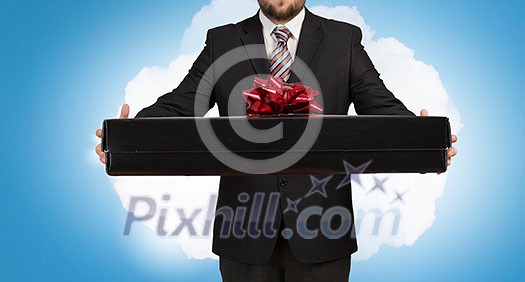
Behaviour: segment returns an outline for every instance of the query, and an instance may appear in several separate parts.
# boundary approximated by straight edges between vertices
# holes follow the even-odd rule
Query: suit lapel
[[[269,65],[267,61],[263,59],[267,57],[266,52],[264,45],[264,40],[262,32],[262,25],[258,17],[258,13],[248,20],[244,28],[245,34],[241,38],[243,46],[255,44],[260,45],[256,48],[245,48],[256,74],[265,74],[269,73]]]
[[[298,57],[308,66],[310,66],[310,63],[317,49],[323,35],[321,30],[321,26],[319,21],[307,8],[305,17],[301,31],[299,42],[296,53],[296,57]],[[293,72],[290,81],[292,82],[299,81],[298,76]],[[300,70],[298,75],[304,76],[306,70]],[[293,70],[293,64],[292,67]]]

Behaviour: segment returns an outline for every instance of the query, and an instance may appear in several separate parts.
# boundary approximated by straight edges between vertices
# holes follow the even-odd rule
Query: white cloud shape
[[[441,175],[427,174],[391,174],[361,175],[353,185],[354,207],[358,233],[359,251],[353,255],[353,259],[366,260],[379,251],[381,245],[388,245],[396,247],[411,246],[427,230],[431,227],[435,219],[436,200],[443,195],[446,179],[446,173]],[[413,50],[394,38],[375,38],[373,29],[368,26],[356,7],[340,6],[335,7],[317,6],[309,8],[314,14],[355,24],[363,30],[363,44],[389,89],[413,111],[418,113],[421,108],[427,108],[432,115],[449,116],[453,132],[458,132],[462,125],[459,112],[450,100],[435,67],[415,59]],[[210,202],[213,207],[220,177],[192,177],[174,176],[172,177],[114,177],[114,186],[125,209],[129,208],[129,202],[132,197],[145,196],[155,199],[158,204],[153,219],[142,222],[157,233],[161,211],[164,208],[166,221],[161,227],[170,234],[180,223],[180,209],[187,218],[196,212],[192,222],[196,236],[191,236],[187,227],[177,236],[169,237],[177,241],[189,258],[198,259],[217,258],[211,251],[211,233],[205,233],[209,217]],[[125,101],[131,105],[131,115],[151,104],[161,95],[175,88],[187,72],[203,45],[206,30],[212,27],[241,20],[256,13],[257,6],[253,0],[213,0],[210,4],[205,6],[194,16],[191,24],[186,30],[181,44],[183,53],[173,60],[168,68],[156,67],[145,67],[127,84]],[[370,191],[376,178],[384,181],[385,194],[378,190]],[[162,195],[170,195],[170,201],[163,200]],[[217,110],[213,109],[209,115],[218,116]],[[396,199],[397,193],[403,194],[402,201]],[[355,114],[352,108],[348,114]],[[377,233],[373,228],[377,224]]]

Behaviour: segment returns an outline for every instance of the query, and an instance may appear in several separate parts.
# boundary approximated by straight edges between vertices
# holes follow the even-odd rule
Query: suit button
[[[280,182],[280,186],[284,187],[285,186],[288,184],[288,180],[285,178],[283,178]]]

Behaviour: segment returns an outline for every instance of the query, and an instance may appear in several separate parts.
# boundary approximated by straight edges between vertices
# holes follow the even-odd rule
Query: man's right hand
[[[100,142],[96,147],[95,150],[97,154],[99,157],[100,162],[104,164],[106,163],[105,153],[102,150],[102,146]],[[121,110],[119,118],[122,119],[126,119],[128,118],[130,109],[128,104],[123,104],[121,108]],[[96,135],[98,138],[102,138],[102,129],[97,129],[96,131]]]

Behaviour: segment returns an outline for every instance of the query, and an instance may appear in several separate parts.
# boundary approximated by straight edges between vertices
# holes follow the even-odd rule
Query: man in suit
[[[301,73],[294,73],[294,61],[301,60],[307,65],[317,80],[323,95],[325,114],[347,114],[351,102],[358,114],[375,115],[413,115],[384,85],[361,43],[362,34],[358,27],[314,15],[305,8],[305,0],[259,0],[260,10],[256,15],[238,23],[215,28],[208,31],[205,47],[194,63],[188,74],[177,88],[159,98],[156,103],[140,111],[136,117],[162,117],[195,116],[195,102],[199,84],[210,90],[208,109],[217,103],[221,117],[228,115],[228,102],[232,91],[240,81],[249,76],[271,74],[290,82],[297,82]],[[248,175],[221,177],[214,230],[213,250],[220,258],[220,268],[223,281],[348,281],[350,266],[350,255],[357,250],[356,240],[351,231],[335,238],[319,232],[310,239],[304,236],[285,234],[284,231],[296,231],[301,222],[298,218],[301,211],[313,206],[319,207],[324,211],[343,206],[349,213],[350,217],[334,216],[329,224],[335,229],[346,221],[353,223],[351,188],[349,182],[344,188],[334,189],[343,179],[345,175]],[[252,229],[269,231],[262,235],[234,236],[230,231],[224,236],[225,227],[236,228],[234,223],[231,227],[227,211],[237,211],[239,207],[245,207],[249,212],[257,194],[264,195],[257,214],[263,215],[276,211],[270,222],[258,221],[253,227],[246,222],[240,222],[240,230]],[[213,77],[214,64],[221,56],[239,47],[245,48],[250,59],[234,65],[218,77]],[[322,216],[309,216],[305,226],[309,230],[320,229]],[[123,105],[121,118],[126,118],[129,112],[128,105]],[[97,152],[104,163],[106,158],[97,145]],[[456,148],[450,148],[449,159],[456,154]],[[247,47],[257,43],[260,49]],[[278,195],[278,201],[273,201],[272,195]],[[97,130],[97,136],[101,137],[101,132]],[[312,189],[320,189],[314,194]],[[423,109],[422,115],[428,115]]]

